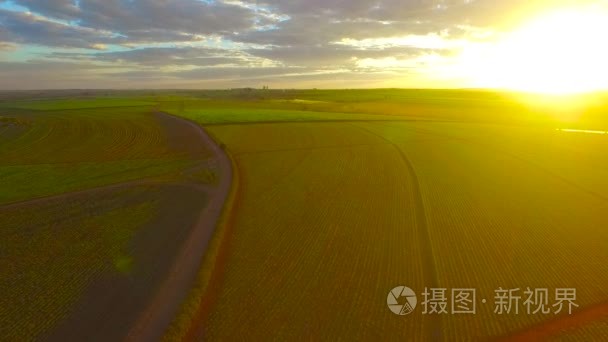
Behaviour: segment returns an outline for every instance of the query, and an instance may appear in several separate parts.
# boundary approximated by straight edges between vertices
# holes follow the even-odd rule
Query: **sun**
[[[464,49],[458,63],[458,67],[470,86],[484,88],[498,88],[537,93],[554,94],[575,94],[608,89],[608,7],[594,7],[562,9],[543,14],[505,35],[496,42],[471,44]]]

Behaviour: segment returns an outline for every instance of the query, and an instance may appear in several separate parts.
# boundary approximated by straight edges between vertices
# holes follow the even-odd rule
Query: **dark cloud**
[[[111,0],[80,0],[80,8],[85,14],[80,18],[84,26],[107,29],[120,32],[128,36],[143,36],[152,29],[205,35],[226,33],[248,29],[253,24],[253,16],[251,11],[239,6],[224,4],[220,2],[209,3],[198,0],[182,0],[178,1],[156,0],[135,0],[131,1]]]
[[[246,30],[253,27],[255,20],[253,12],[245,7],[219,2],[209,2],[198,0],[82,0],[77,1],[63,0],[20,0],[15,2],[26,7],[30,10],[49,17],[67,20],[76,23],[82,27],[113,32],[131,42],[180,41],[194,40],[201,35],[223,35],[238,31]]]
[[[209,36],[223,37],[238,42],[279,46],[302,46],[319,47],[344,38],[358,39],[401,36],[411,34],[423,35],[448,30],[455,31],[460,24],[480,27],[497,25],[505,19],[551,2],[547,0],[534,1],[516,0],[509,1],[493,0],[272,0],[244,0],[241,4],[221,1],[177,0],[16,0],[17,3],[43,16],[65,20],[73,26],[48,21],[44,22],[30,20],[35,17],[14,13],[11,17],[13,25],[3,29],[24,42],[34,42],[51,46],[66,46],[81,47],[89,45],[75,40],[99,43],[130,44],[140,43],[196,41]],[[109,33],[111,37],[100,36],[99,32]],[[569,0],[556,0],[552,2],[566,3]]]
[[[88,28],[68,25],[49,20],[45,18],[29,13],[10,11],[0,9],[0,40],[16,43],[42,45],[61,47],[86,48],[99,48],[99,44],[105,44],[119,41],[119,39],[112,37],[110,34]]]
[[[67,20],[76,19],[81,12],[77,4],[77,1],[71,0],[20,0],[16,2],[26,7],[32,11],[43,14],[50,17]]]
[[[350,20],[340,20],[334,19],[330,20],[326,18],[315,16],[299,16],[287,21],[281,22],[274,30],[253,31],[242,34],[229,36],[232,40],[249,43],[282,46],[319,46],[338,41],[344,38],[359,39],[394,37],[408,35],[423,35],[445,29],[443,27],[432,24],[425,24],[414,21],[391,22],[387,23],[368,19]]]
[[[247,43],[282,45],[303,45],[324,44],[345,37],[360,39],[364,38],[385,37],[408,34],[425,34],[449,28],[457,24],[474,23],[480,21],[495,22],[497,16],[527,2],[520,0],[507,2],[494,0],[377,0],[373,1],[353,0],[312,0],[286,1],[272,0],[260,1],[244,0],[245,6],[222,1],[174,0],[18,0],[17,3],[35,12],[48,17],[66,20],[80,27],[111,32],[125,42],[137,43],[146,42],[190,41],[199,39],[203,36],[220,36]]]

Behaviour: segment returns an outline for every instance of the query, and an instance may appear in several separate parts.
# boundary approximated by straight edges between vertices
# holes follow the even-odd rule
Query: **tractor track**
[[[384,141],[395,149],[398,153],[405,165],[411,178],[411,183],[413,190],[416,223],[421,245],[424,251],[423,259],[424,261],[425,287],[430,288],[438,288],[439,285],[433,248],[428,225],[426,213],[419,180],[414,167],[411,161],[403,151],[395,143],[384,137],[374,132],[360,126],[352,125]],[[431,340],[442,340],[440,315],[427,315],[430,321],[427,331],[427,338]]]

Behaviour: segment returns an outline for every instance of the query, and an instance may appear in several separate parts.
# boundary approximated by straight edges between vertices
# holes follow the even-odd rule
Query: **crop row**
[[[57,111],[47,112],[41,111],[24,114],[13,114],[27,117],[32,124],[24,128],[17,135],[13,134],[9,136],[0,135],[0,159],[4,165],[16,164],[59,163],[90,161],[104,161],[124,159],[144,159],[173,157],[183,155],[184,151],[173,148],[170,136],[178,134],[168,132],[155,115],[148,111],[135,109],[91,109],[76,111]],[[191,129],[186,125],[171,127],[179,131]]]
[[[97,196],[95,201],[89,201],[85,198],[45,203],[33,208],[0,210],[0,219],[2,223],[0,244],[3,256],[0,262],[0,288],[2,292],[0,299],[0,340],[31,340],[39,338],[67,315],[71,307],[97,275],[109,272],[117,272],[115,261],[124,256],[128,257],[128,243],[133,235],[150,217],[154,209],[153,192],[139,188],[126,191],[110,192]]]
[[[602,229],[608,222],[605,214],[606,202],[593,193],[588,192],[573,174],[595,177],[600,176],[590,172],[589,161],[584,157],[572,160],[575,156],[557,152],[564,147],[555,141],[550,154],[547,145],[547,135],[521,143],[509,138],[517,128],[491,128],[495,133],[493,139],[489,139],[485,130],[464,125],[424,124],[369,123],[362,126],[377,133],[385,135],[407,155],[415,166],[421,185],[440,286],[444,288],[476,288],[478,298],[478,309],[476,315],[446,315],[442,320],[446,338],[450,340],[467,333],[473,340],[507,335],[515,331],[531,329],[556,315],[528,314],[523,304],[525,288],[547,288],[550,292],[549,302],[553,303],[555,288],[573,288],[577,290],[576,304],[583,307],[605,301],[608,296],[606,289],[598,285],[608,283],[608,271],[599,264],[608,258],[608,234]],[[520,288],[519,314],[497,315],[494,311],[495,290],[501,287],[507,289]],[[564,159],[571,163],[567,169],[552,166],[564,164]],[[499,134],[507,138],[495,139]]]
[[[231,251],[222,291],[206,327],[206,337],[210,339],[228,339],[245,334],[253,339],[278,338],[346,338],[350,337],[383,339],[420,336],[421,341],[431,325],[431,319],[415,314],[407,320],[397,319],[385,306],[388,290],[405,283],[419,292],[424,284],[424,271],[421,267],[423,255],[419,244],[420,238],[416,225],[413,189],[407,172],[396,150],[385,144],[380,144],[371,136],[355,127],[331,123],[327,124],[288,124],[269,126],[248,125],[231,128],[211,128],[212,132],[233,151],[248,151],[237,156],[237,161],[242,173],[243,198],[236,219],[235,233],[230,238]],[[310,148],[280,149],[299,142],[298,138],[309,136]],[[283,131],[291,132],[293,139],[284,139]],[[262,129],[266,134],[258,134]]]
[[[315,338],[347,337],[386,339],[413,338],[443,340],[493,338],[537,327],[555,315],[527,314],[523,305],[525,288],[548,288],[552,302],[555,288],[577,288],[577,305],[582,308],[606,300],[608,293],[599,285],[608,282],[608,273],[599,263],[608,258],[605,212],[606,202],[570,177],[589,173],[589,159],[575,159],[568,170],[546,170],[553,165],[563,165],[557,158],[564,144],[555,144],[553,154],[539,152],[547,146],[544,139],[493,141],[492,136],[509,136],[514,128],[493,128],[492,134],[474,125],[427,123],[373,123],[328,123],[258,124],[211,127],[211,131],[235,154],[242,174],[242,200],[236,218],[222,292],[205,326],[207,339],[234,338],[243,334],[256,338]],[[475,315],[422,315],[420,306],[406,321],[390,313],[385,305],[386,295],[393,286],[408,285],[419,294],[434,283],[441,288],[475,288],[477,299]],[[519,314],[495,314],[495,290],[520,288]],[[418,215],[421,209],[427,222],[421,226]],[[431,243],[425,247],[425,234]]]

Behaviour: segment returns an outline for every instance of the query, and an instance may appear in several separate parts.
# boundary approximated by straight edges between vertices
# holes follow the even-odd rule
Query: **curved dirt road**
[[[176,257],[170,272],[150,303],[130,331],[127,337],[128,341],[143,341],[160,340],[192,287],[198,273],[209,242],[213,234],[218,221],[220,217],[231,187],[233,171],[230,159],[201,126],[188,120],[165,113],[159,112],[160,115],[165,115],[176,120],[181,120],[197,130],[201,138],[215,157],[219,174],[219,182],[214,190],[210,193],[209,203],[200,214],[196,224],[192,229],[182,250]]]

